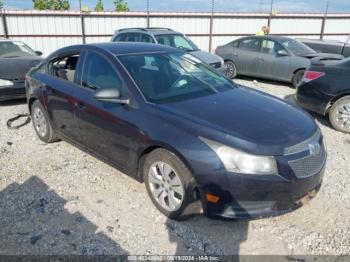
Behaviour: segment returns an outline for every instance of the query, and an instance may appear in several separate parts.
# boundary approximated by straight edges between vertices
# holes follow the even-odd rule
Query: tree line
[[[70,4],[69,0],[32,0],[34,9],[39,10],[70,10]],[[128,4],[125,0],[113,0],[114,7],[114,11],[129,11]],[[100,12],[104,10],[103,0],[97,0],[96,7],[95,5],[94,11]],[[82,7],[82,11],[88,11],[90,10],[86,7]],[[0,10],[3,6],[2,0],[0,0]]]

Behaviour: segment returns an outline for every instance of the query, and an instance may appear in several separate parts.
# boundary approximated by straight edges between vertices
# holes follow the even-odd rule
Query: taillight
[[[324,72],[310,71],[306,71],[303,77],[303,81],[305,82],[309,82],[317,79],[325,75],[325,73]]]

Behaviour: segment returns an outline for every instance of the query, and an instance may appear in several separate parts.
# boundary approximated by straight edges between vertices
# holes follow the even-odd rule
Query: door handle
[[[86,110],[87,107],[85,107],[87,106],[80,102],[76,102],[75,101],[74,106],[81,110]]]

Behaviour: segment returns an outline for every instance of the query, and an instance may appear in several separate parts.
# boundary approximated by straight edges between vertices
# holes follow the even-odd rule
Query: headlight
[[[227,171],[244,174],[261,175],[265,175],[276,174],[278,173],[276,161],[274,157],[270,156],[264,156],[252,155],[231,147],[223,145],[223,144],[200,137],[201,140],[214,150],[224,165]]]
[[[12,86],[15,84],[13,82],[8,80],[2,79],[0,79],[0,86]]]

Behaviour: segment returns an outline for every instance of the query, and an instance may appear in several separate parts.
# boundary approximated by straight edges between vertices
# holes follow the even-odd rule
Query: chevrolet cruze
[[[268,216],[291,210],[303,203],[303,199],[319,189],[323,176],[326,159],[326,151],[320,130],[309,115],[275,97],[237,85],[191,55],[170,47],[143,43],[102,43],[67,47],[55,52],[26,75],[27,99],[35,130],[39,138],[47,143],[63,139],[94,155],[145,184],[148,193],[155,206],[169,218],[181,219],[191,212],[192,203],[200,201],[206,215],[237,218]]]

